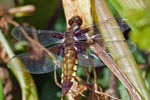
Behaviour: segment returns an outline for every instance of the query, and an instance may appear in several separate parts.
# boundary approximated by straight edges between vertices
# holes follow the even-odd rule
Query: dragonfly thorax
[[[66,32],[65,37],[65,44],[68,46],[73,44],[74,42],[74,36],[73,32]]]

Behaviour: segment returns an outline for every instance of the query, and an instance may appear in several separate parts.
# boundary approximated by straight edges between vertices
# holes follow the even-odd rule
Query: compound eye
[[[70,18],[68,22],[68,23],[71,27],[73,23],[74,23],[73,18]]]
[[[82,24],[82,19],[78,16],[76,16],[75,21],[80,27]]]
[[[68,22],[68,23],[71,27],[72,24],[76,24],[80,26],[82,25],[82,20],[80,16],[75,16],[71,18],[70,19]]]

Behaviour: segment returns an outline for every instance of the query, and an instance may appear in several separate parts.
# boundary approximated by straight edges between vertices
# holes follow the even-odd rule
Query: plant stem
[[[145,28],[141,27],[142,28],[136,27],[141,25],[137,25],[137,22],[141,20],[140,18],[142,18],[142,20],[143,20],[145,16],[141,17],[142,13],[142,9],[144,13],[146,10],[145,8],[149,6],[146,6],[146,0],[115,0],[115,2],[114,2],[111,0],[109,0],[114,7],[118,12],[120,15],[120,16],[124,17],[128,19],[127,22],[130,26],[132,30],[131,33],[132,31],[131,36],[134,31],[134,34],[138,35],[138,31],[141,31],[140,33],[140,35],[142,31],[143,33],[142,34],[141,36],[143,36],[145,36],[143,35],[147,33],[144,33],[145,32],[140,30],[144,29]],[[149,100],[150,98],[150,96],[147,88],[145,84],[141,74],[140,71],[139,67],[137,66],[136,62],[133,57],[134,56],[130,55],[126,57],[121,60],[117,61],[117,63],[125,74],[126,74],[128,78],[136,88],[140,94],[143,98],[145,100]],[[143,37],[141,41],[139,38],[138,41],[142,42],[143,39],[144,41]],[[121,6],[122,9],[118,9],[118,6]],[[126,50],[126,48],[123,48],[123,50]],[[145,45],[148,46],[148,45],[149,44]],[[122,63],[125,62],[124,64]],[[149,4],[148,2],[147,4]],[[145,19],[146,21],[146,18]],[[118,54],[118,51],[117,52]]]
[[[0,80],[0,100],[4,100],[3,87],[3,85],[1,79]]]
[[[10,69],[13,73],[17,79],[20,85],[22,92],[22,100],[38,100],[37,92],[36,87],[33,80],[31,75],[29,73],[25,73],[20,71],[15,71],[17,70]],[[14,54],[9,45],[6,39],[1,31],[0,32],[0,41],[2,45],[5,50],[5,51],[8,55],[9,59],[10,58],[14,56]],[[19,68],[17,69],[22,69],[22,67],[19,63],[15,62],[17,63],[11,63],[11,67],[12,66],[11,68],[15,67]]]

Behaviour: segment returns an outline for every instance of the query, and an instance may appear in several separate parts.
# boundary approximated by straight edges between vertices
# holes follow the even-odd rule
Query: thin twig
[[[86,79],[87,83],[90,83],[91,76],[90,78],[89,72],[87,67],[83,68],[84,70],[85,76],[86,74]]]
[[[87,87],[91,92],[95,92],[95,93],[100,95],[104,95],[108,97],[112,98],[116,100],[122,100],[120,99],[119,99],[108,94],[95,90],[89,86],[91,86],[91,85],[86,83],[86,82],[79,77],[76,76],[75,79],[76,77],[76,81],[77,80],[83,84],[83,85],[87,86]],[[138,99],[137,98],[137,100],[138,100]]]
[[[98,88],[96,84],[97,82],[97,76],[95,67],[93,67],[92,70],[93,70],[94,80],[94,89],[97,90],[98,90]]]
[[[26,38],[32,45],[32,46],[36,45],[38,47],[42,50],[46,52],[52,59],[52,60],[56,66],[58,63],[58,62],[52,53],[43,46],[40,44],[35,40],[28,36],[26,32],[24,30],[20,30],[24,32],[22,32],[23,34]],[[17,26],[21,26],[16,22],[14,21],[9,18],[8,19],[7,18],[8,22],[17,27]]]
[[[100,95],[104,95],[108,97],[113,98],[115,100],[122,100],[120,99],[119,99],[108,94],[101,92],[97,91],[93,91],[96,93]]]

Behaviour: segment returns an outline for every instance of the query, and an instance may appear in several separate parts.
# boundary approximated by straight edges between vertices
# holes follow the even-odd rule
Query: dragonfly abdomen
[[[65,49],[63,62],[62,71],[62,76],[61,74],[62,80],[61,79],[62,89],[62,93],[65,94],[69,91],[72,85],[76,75],[77,67],[77,61],[76,57],[77,59],[76,52],[76,51],[74,47],[72,46],[67,46]]]

